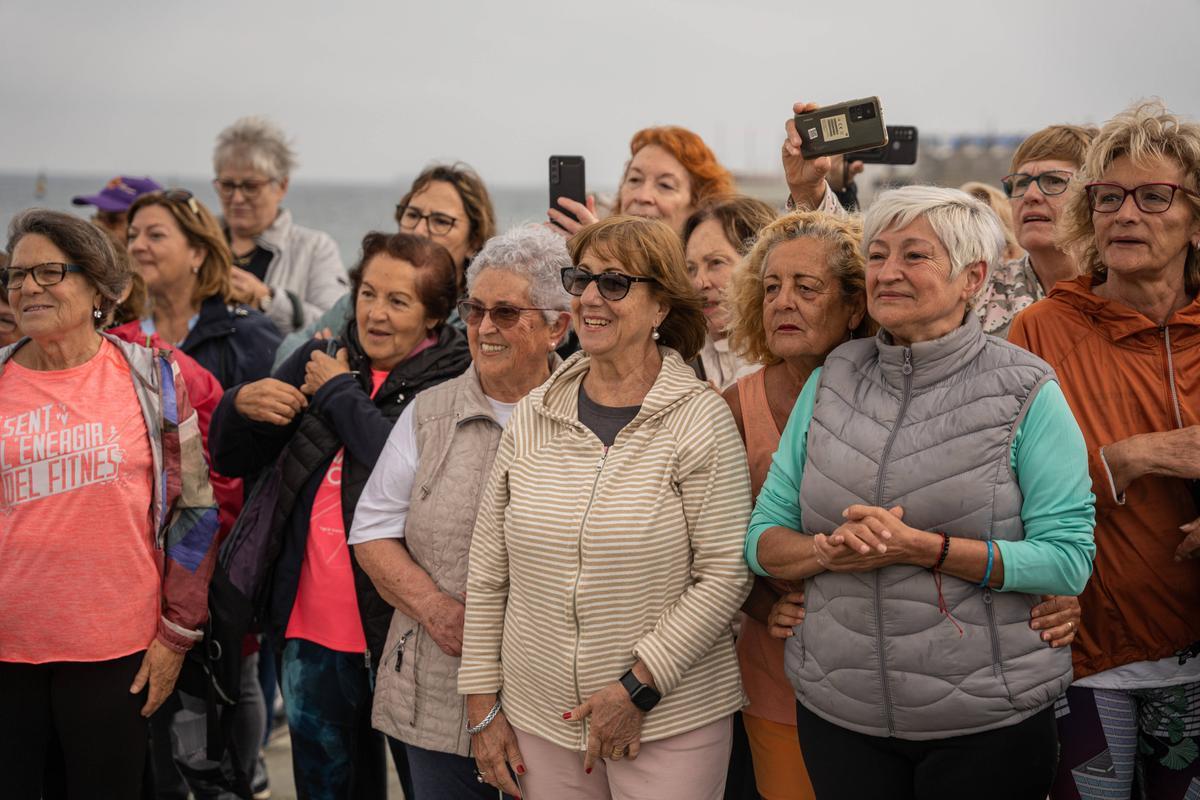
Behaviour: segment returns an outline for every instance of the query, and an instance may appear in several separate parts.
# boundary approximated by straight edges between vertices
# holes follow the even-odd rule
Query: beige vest
[[[466,589],[468,557],[477,509],[496,453],[502,431],[483,392],[474,366],[462,375],[419,394],[413,402],[418,461],[404,537],[410,555],[443,592],[461,599]],[[418,623],[399,611],[394,612],[376,682],[372,719],[373,727],[405,743],[435,751],[469,755],[470,738],[466,733],[465,700],[456,691],[460,659],[446,655]]]

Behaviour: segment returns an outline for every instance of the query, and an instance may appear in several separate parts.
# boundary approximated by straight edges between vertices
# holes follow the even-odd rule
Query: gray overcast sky
[[[297,179],[393,180],[435,159],[467,160],[494,184],[540,184],[550,153],[582,153],[588,160],[589,185],[615,184],[633,130],[652,124],[681,124],[699,132],[733,169],[773,170],[784,121],[795,98],[833,102],[877,93],[892,124],[917,124],[924,132],[1025,132],[1056,121],[1102,121],[1138,97],[1160,95],[1177,113],[1200,116],[1197,45],[1200,0],[1016,0],[1009,2],[846,0],[750,0],[739,5],[711,0],[613,0],[589,3],[531,0],[467,4],[450,0],[326,3],[291,0],[173,2],[5,0],[0,5],[0,170],[207,176],[216,132],[242,114],[263,113],[275,119],[292,136],[301,161]]]

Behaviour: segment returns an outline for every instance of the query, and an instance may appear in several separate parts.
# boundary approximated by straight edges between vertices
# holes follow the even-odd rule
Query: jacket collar
[[[492,405],[483,389],[477,367],[473,362],[460,379],[456,389],[463,398],[458,424],[461,424],[469,420],[484,417],[496,421]],[[559,367],[564,362],[556,352],[550,352],[548,359],[549,367],[552,375]]]
[[[1101,297],[1094,292],[1093,275],[1083,275],[1073,280],[1058,282],[1049,296],[1078,310],[1100,334],[1113,342],[1127,345],[1140,344],[1157,349],[1160,345],[1159,340],[1161,326],[1135,310],[1117,301]],[[1181,341],[1200,332],[1200,295],[1187,305],[1175,312],[1168,321],[1173,340]]]
[[[890,333],[881,329],[876,338],[879,364],[887,383],[898,390],[904,387],[906,378],[905,369],[911,370],[911,387],[915,389],[925,388],[943,381],[960,370],[978,355],[986,344],[987,340],[977,315],[968,311],[962,324],[949,333],[935,340],[914,343],[907,347],[894,344]]]
[[[273,222],[255,238],[257,244],[277,254],[284,249],[285,242],[292,225],[292,217],[289,210],[281,208]]]
[[[643,401],[638,413],[628,426],[633,428],[659,417],[681,402],[707,389],[707,385],[697,379],[695,374],[674,349],[660,345],[658,348],[663,360],[659,374]],[[558,368],[546,383],[531,392],[531,402],[538,413],[560,424],[582,429],[578,416],[578,389],[590,367],[591,357],[583,350],[573,355]]]

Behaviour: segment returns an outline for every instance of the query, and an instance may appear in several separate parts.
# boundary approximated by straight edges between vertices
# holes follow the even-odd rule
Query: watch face
[[[635,705],[640,709],[644,711],[649,711],[656,705],[662,696],[654,689],[646,685],[641,685],[633,694],[631,698]]]

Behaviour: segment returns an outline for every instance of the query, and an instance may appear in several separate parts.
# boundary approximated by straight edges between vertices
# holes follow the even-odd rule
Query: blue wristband
[[[982,588],[987,588],[990,580],[994,562],[994,545],[992,540],[988,538],[987,542],[988,556],[986,570],[983,580],[977,585]]]

